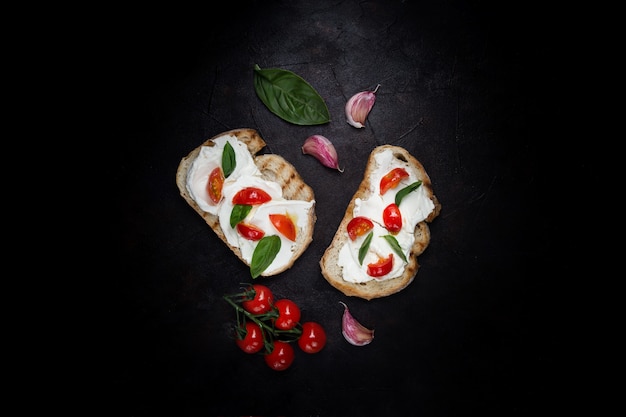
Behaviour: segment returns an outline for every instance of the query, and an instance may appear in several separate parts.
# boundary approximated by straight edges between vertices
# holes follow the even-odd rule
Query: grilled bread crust
[[[363,179],[348,205],[343,218],[330,244],[325,251],[320,261],[321,272],[325,279],[334,287],[346,295],[359,297],[368,300],[388,296],[403,290],[413,281],[419,268],[418,256],[422,254],[429,245],[431,236],[428,224],[434,220],[440,213],[441,205],[434,194],[431,181],[422,164],[405,149],[401,147],[389,145],[382,145],[373,150],[368,159]],[[415,241],[407,258],[408,262],[402,275],[396,278],[384,280],[371,280],[364,283],[355,283],[344,280],[343,273],[343,268],[338,265],[339,254],[342,247],[348,240],[347,225],[353,217],[352,213],[357,198],[366,199],[371,195],[370,179],[376,167],[375,155],[389,149],[393,151],[393,156],[411,167],[422,181],[422,186],[427,190],[427,194],[435,206],[433,210],[425,220],[418,223],[415,228]]]
[[[239,248],[230,244],[220,226],[218,216],[202,210],[190,195],[186,187],[187,174],[193,162],[200,152],[202,146],[214,146],[213,139],[226,135],[235,135],[239,141],[245,143],[256,165],[265,180],[273,181],[281,185],[284,199],[295,200],[313,201],[315,197],[312,188],[306,184],[293,165],[280,156],[275,154],[255,155],[264,148],[266,144],[257,131],[249,128],[241,128],[224,132],[209,139],[193,150],[186,156],[181,159],[176,174],[176,181],[180,194],[191,207],[201,216],[214,232],[231,250],[242,262],[249,266],[248,262],[244,259]],[[312,240],[314,226],[316,221],[315,204],[309,212],[307,233],[298,233],[296,243],[297,250],[293,254],[291,261],[282,268],[269,274],[264,273],[260,276],[269,276],[276,275],[290,268],[308,247]]]

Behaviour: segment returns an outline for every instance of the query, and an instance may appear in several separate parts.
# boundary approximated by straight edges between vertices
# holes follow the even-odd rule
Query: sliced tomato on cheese
[[[288,215],[284,214],[269,214],[270,220],[276,229],[283,235],[288,239],[295,242],[296,238],[296,227],[292,219]]]
[[[394,203],[390,203],[383,211],[383,219],[386,229],[392,234],[397,234],[401,230],[402,226],[402,216],[398,206]]]
[[[271,201],[271,196],[267,192],[262,189],[255,187],[245,187],[237,192],[234,196],[232,200],[232,204],[249,205],[257,205],[265,203]]]
[[[219,203],[222,197],[222,190],[225,179],[221,167],[216,167],[210,172],[206,188],[208,194],[212,202],[216,204]]]
[[[383,195],[390,189],[397,187],[401,180],[409,177],[409,173],[403,168],[398,167],[393,169],[381,178],[380,185],[379,184],[380,191],[380,195]]]
[[[263,238],[265,234],[265,232],[254,225],[241,222],[236,224],[236,228],[239,234],[246,239],[253,241],[257,241]]]
[[[350,220],[347,226],[347,232],[350,238],[353,242],[358,236],[362,236],[374,227],[373,222],[369,218],[362,216],[357,216]]]
[[[368,264],[367,269],[367,274],[373,277],[381,277],[387,274],[392,270],[393,264],[393,254],[389,254],[387,258],[380,257],[377,262]]]

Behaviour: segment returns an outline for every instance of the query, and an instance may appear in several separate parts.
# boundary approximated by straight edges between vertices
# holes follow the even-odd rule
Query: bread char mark
[[[291,165],[282,160],[278,161],[275,159],[264,158],[261,162],[259,168],[263,175],[281,184],[285,198],[290,199],[301,199],[310,201],[312,197],[309,191],[309,187],[304,183],[299,175]]]

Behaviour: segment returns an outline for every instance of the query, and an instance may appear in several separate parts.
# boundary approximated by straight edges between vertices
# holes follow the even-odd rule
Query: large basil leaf
[[[250,270],[252,278],[256,278],[272,263],[279,251],[281,246],[280,236],[274,235],[263,237],[258,243],[253,253],[250,265]]]
[[[396,253],[400,256],[402,260],[406,263],[408,262],[406,257],[402,250],[402,249],[397,240],[393,235],[385,235],[383,236],[382,236],[389,244]]]
[[[252,205],[247,205],[235,204],[231,212],[230,219],[230,224],[233,229],[236,225],[245,218],[252,209]]]
[[[399,207],[400,203],[405,196],[411,192],[415,190],[422,184],[422,180],[419,180],[405,187],[399,191],[398,192],[395,197],[395,204]]]
[[[361,265],[362,265],[364,258],[368,251],[373,237],[373,232],[369,232],[359,250],[358,257],[360,266]]]
[[[254,70],[254,85],[257,95],[271,112],[288,122],[298,125],[318,125],[328,123],[331,118],[325,102],[312,86],[301,77],[290,71],[281,69],[262,69],[256,64]]]
[[[229,177],[229,176],[234,170],[236,166],[236,156],[233,148],[228,140],[225,144],[222,155],[222,167],[225,179]]]

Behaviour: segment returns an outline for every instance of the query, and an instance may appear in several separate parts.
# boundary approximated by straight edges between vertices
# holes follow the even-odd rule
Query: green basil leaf
[[[272,263],[279,251],[281,246],[281,240],[279,236],[275,235],[263,237],[258,243],[253,253],[250,265],[250,270],[252,278],[256,278]]]
[[[240,205],[238,204],[234,206],[230,216],[230,224],[233,229],[236,225],[245,218],[252,209],[252,205]]]
[[[395,203],[398,207],[399,206],[401,201],[406,195],[415,190],[422,184],[422,180],[419,180],[407,186],[399,191],[398,192],[395,197]]]
[[[236,158],[234,150],[231,144],[227,141],[224,147],[222,157],[222,168],[225,178],[228,178],[229,176],[234,170],[236,166]]]
[[[318,125],[328,123],[331,119],[326,103],[313,87],[301,77],[290,71],[281,69],[262,69],[255,63],[254,72],[254,85],[257,95],[270,111],[284,120],[297,125]]]
[[[362,245],[359,250],[358,256],[359,260],[359,264],[362,265],[365,256],[369,248],[373,236],[373,232],[369,232],[369,233],[364,240],[363,244]]]
[[[406,263],[408,262],[406,257],[402,250],[402,249],[397,240],[393,235],[385,235],[383,236],[382,236],[389,244],[396,253],[400,256],[402,260]]]

